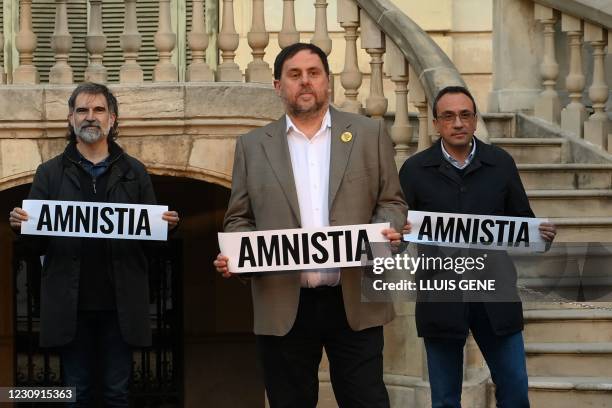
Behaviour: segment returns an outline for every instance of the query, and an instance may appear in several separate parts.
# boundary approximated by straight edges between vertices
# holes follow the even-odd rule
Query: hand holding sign
[[[165,211],[162,215],[163,220],[168,222],[168,229],[171,230],[177,227],[179,222],[179,216],[177,212],[175,211]]]
[[[556,225],[552,223],[548,222],[542,222],[539,226],[539,230],[541,238],[544,240],[548,242],[552,242],[554,239],[556,235]]]
[[[224,278],[228,278],[234,275],[230,271],[229,273],[228,264],[229,258],[219,253],[217,257],[213,263],[218,273],[220,273]]]
[[[9,214],[9,222],[12,229],[16,231],[19,231],[21,227],[21,223],[28,220],[28,215],[26,211],[19,207],[15,207]]]

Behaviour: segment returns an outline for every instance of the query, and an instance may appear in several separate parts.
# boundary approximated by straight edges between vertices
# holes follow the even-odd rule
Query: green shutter
[[[103,62],[108,71],[108,82],[119,82],[119,70],[124,61],[123,58],[123,53],[120,47],[120,37],[124,28],[124,11],[125,9],[123,0],[103,0],[103,28],[104,32],[107,37],[107,47],[104,54],[104,58]],[[144,0],[140,0],[136,2],[138,30],[141,36],[141,46],[139,53],[138,61],[144,72],[144,81],[151,81],[154,67],[158,59],[157,51],[154,46],[154,35],[157,30],[158,20],[158,1]]]
[[[32,25],[34,33],[37,35],[37,47],[34,53],[34,64],[37,68],[39,73],[41,83],[48,83],[49,70],[55,64],[54,53],[51,47],[51,37],[54,31],[55,19],[55,1],[51,0],[34,0],[32,3]],[[85,0],[69,0],[67,3],[68,15],[68,22],[69,30],[72,36],[72,47],[69,58],[69,63],[73,70],[74,82],[81,82],[83,79],[83,74],[87,64],[87,53],[85,49],[85,39],[87,32],[87,4]],[[15,26],[18,26],[17,21]]]

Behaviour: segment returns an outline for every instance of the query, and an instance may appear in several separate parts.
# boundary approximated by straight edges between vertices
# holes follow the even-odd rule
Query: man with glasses
[[[486,144],[474,137],[476,126],[476,105],[472,96],[465,87],[454,86],[441,89],[432,106],[435,126],[441,137],[432,147],[413,156],[404,163],[400,172],[400,182],[410,209],[423,211],[523,217],[534,217],[512,156],[500,148]],[[463,349],[470,329],[488,364],[496,390],[497,407],[522,408],[529,407],[528,382],[522,333],[523,325],[522,305],[518,297],[516,302],[463,302],[417,301],[415,313],[418,335],[425,340],[433,408],[460,408],[463,371]],[[509,259],[495,265],[502,268],[492,272],[512,281],[517,274]],[[542,239],[551,242],[557,232],[554,224],[542,223],[539,228]],[[418,250],[430,253],[438,250],[431,247]],[[408,223],[403,230],[408,233],[412,226]]]

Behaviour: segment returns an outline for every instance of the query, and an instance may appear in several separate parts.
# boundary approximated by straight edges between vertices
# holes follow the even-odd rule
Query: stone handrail
[[[612,29],[612,3],[608,0],[534,0],[535,3],[548,7],[573,16],[578,16],[584,20],[608,29]]]

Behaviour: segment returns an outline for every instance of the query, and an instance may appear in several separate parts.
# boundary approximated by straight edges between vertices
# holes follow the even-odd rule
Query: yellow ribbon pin
[[[346,143],[351,141],[353,136],[350,132],[343,132],[340,137],[342,141]]]

